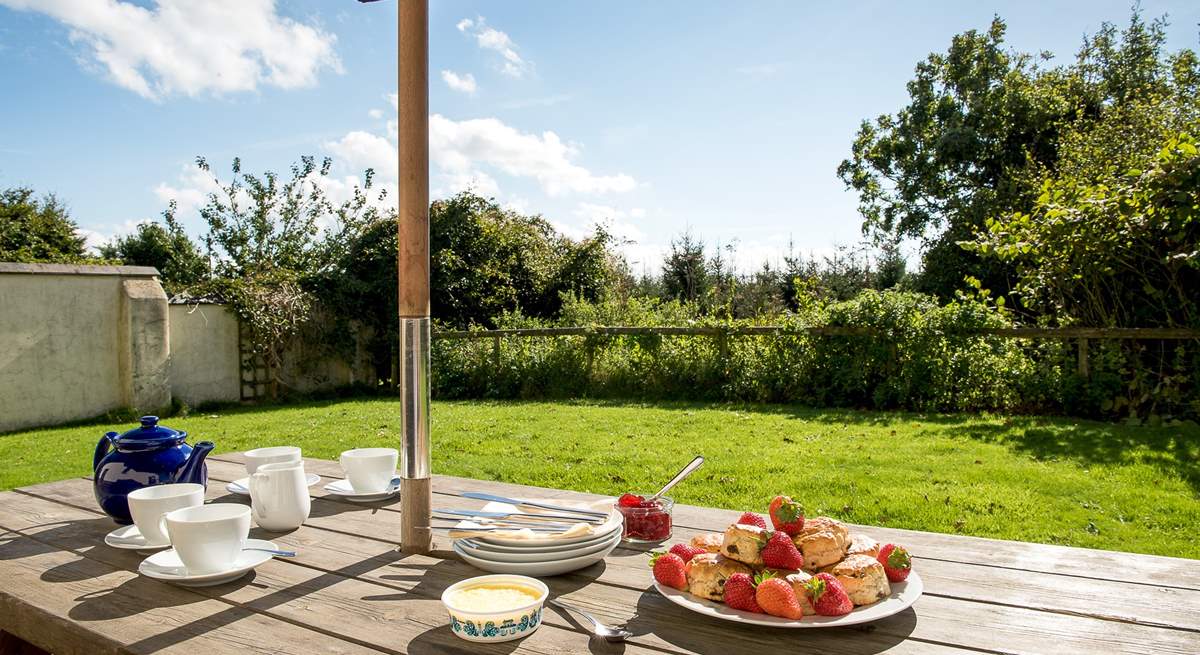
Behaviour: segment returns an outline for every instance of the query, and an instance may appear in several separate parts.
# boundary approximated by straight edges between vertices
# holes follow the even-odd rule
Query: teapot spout
[[[188,458],[175,477],[175,483],[193,483],[206,485],[206,468],[204,464],[205,457],[214,449],[215,445],[212,441],[203,441],[195,444]]]

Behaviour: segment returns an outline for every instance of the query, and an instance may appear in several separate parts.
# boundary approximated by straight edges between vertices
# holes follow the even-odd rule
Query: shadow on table
[[[82,595],[76,598],[77,603],[68,612],[69,617],[78,621],[105,621],[137,615],[143,612],[157,610],[162,608],[186,605],[205,601],[204,597],[163,588],[162,582],[141,576],[129,579],[114,588]],[[230,585],[243,585],[253,580],[255,574],[251,573]]]
[[[636,615],[624,627],[636,637],[651,634],[677,647],[696,652],[711,652],[717,644],[738,644],[742,648],[767,652],[774,646],[787,645],[787,652],[808,652],[823,653],[834,647],[833,643],[841,644],[837,650],[845,650],[844,644],[849,640],[853,640],[855,652],[866,655],[888,651],[907,639],[916,626],[916,616],[912,608],[882,620],[846,628],[798,629],[776,628],[734,623],[696,614],[674,604],[652,589],[648,589],[639,597]]]

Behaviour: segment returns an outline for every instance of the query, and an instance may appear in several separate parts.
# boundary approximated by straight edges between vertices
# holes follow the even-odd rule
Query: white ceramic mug
[[[261,465],[250,477],[249,486],[253,519],[258,526],[266,530],[275,531],[283,531],[297,529],[309,516],[311,505],[303,462],[284,462]]]
[[[228,503],[217,503],[175,510],[162,517],[165,532],[169,535],[171,544],[187,571],[188,575],[204,575],[229,570],[235,566],[245,545],[250,526],[251,508],[244,505]]]
[[[386,491],[395,475],[399,452],[393,448],[360,448],[342,452],[339,458],[339,462],[351,486],[356,493],[380,493]]]
[[[265,464],[285,462],[298,462],[302,459],[301,448],[293,446],[277,446],[254,449],[243,453],[245,460],[245,468],[248,475],[253,475],[259,467]]]
[[[157,485],[141,488],[129,493],[127,497],[130,514],[134,522],[148,547],[166,546],[169,542],[168,535],[162,530],[161,521],[163,515],[174,510],[202,505],[205,497],[205,490],[202,485],[193,483],[179,483]]]

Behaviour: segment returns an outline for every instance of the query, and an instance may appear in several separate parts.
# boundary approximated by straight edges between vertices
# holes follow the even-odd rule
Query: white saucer
[[[245,477],[228,483],[225,488],[228,492],[239,495],[250,496],[249,485],[249,477]],[[316,484],[320,481],[320,476],[309,472],[306,476],[306,484],[310,487]]]
[[[333,495],[341,497],[353,502],[375,502],[386,499],[396,494],[400,488],[399,484],[390,485],[388,489],[382,492],[364,493],[359,493],[354,491],[348,480],[342,479],[325,485],[323,489]]]
[[[188,575],[174,548],[148,556],[139,566],[138,571],[145,576],[187,587],[203,587],[217,585],[237,579],[273,557],[272,553],[255,550],[244,550],[229,569],[216,573],[200,575]],[[255,539],[246,539],[245,547],[264,548],[278,551],[278,546],[270,541]]]
[[[156,550],[169,547],[169,541],[161,544],[147,544],[145,538],[140,532],[136,525],[129,525],[118,528],[105,536],[104,541],[108,546],[119,549],[142,550]]]

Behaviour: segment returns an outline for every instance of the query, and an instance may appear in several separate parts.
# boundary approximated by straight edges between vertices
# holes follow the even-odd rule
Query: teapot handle
[[[93,467],[93,472],[96,472],[100,463],[104,457],[109,451],[111,447],[115,447],[118,433],[114,432],[108,432],[103,434],[96,447],[94,452]]]

